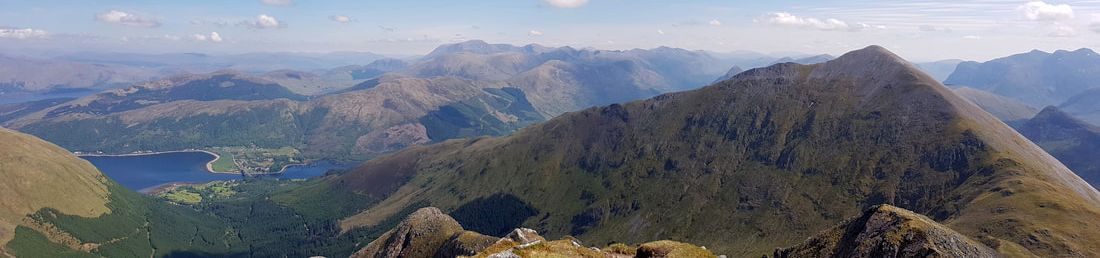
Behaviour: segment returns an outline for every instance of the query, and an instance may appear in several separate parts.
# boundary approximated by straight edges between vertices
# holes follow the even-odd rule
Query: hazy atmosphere
[[[922,61],[956,58],[983,60],[1032,49],[1051,50],[1100,46],[1100,1],[1033,1],[1007,0],[945,1],[920,0],[916,1],[705,1],[617,0],[353,1],[317,0],[209,0],[175,1],[132,0],[74,1],[43,0],[39,1],[0,0],[0,44],[4,49],[42,52],[73,51],[241,53],[263,51],[365,51],[395,55],[421,55],[438,45],[474,39],[503,43],[624,49],[666,46],[721,52],[739,51],[821,53],[839,54],[850,49],[871,44],[884,45],[906,58]]]
[[[524,0],[347,0],[0,0],[0,258],[108,257],[589,258],[897,258],[1100,257],[1100,52],[1100,0],[846,1]]]

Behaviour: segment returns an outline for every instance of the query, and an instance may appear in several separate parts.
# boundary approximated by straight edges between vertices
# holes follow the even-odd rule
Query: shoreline
[[[152,155],[176,153],[195,152],[202,152],[213,156],[214,158],[205,163],[205,169],[208,173],[221,174],[238,174],[244,176],[263,176],[278,175],[284,173],[289,167],[296,166],[304,166],[309,165],[309,162],[305,162],[301,163],[284,165],[279,171],[259,174],[249,174],[242,171],[241,172],[239,166],[237,172],[221,172],[213,170],[213,163],[222,157],[218,154],[211,151],[199,149],[189,149],[185,150],[162,151],[150,152],[131,153],[123,154],[108,154],[72,153],[79,157],[128,157]]]

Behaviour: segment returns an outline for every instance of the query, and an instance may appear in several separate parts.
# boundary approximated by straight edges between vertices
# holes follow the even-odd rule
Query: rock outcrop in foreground
[[[438,209],[433,207],[420,209],[409,215],[393,229],[387,232],[351,256],[357,258],[394,258],[398,257],[409,258],[455,257],[462,255],[471,255],[495,242],[497,238],[485,236],[474,232],[464,230],[458,222]]]
[[[798,257],[1000,257],[995,251],[973,240],[922,215],[890,205],[880,205],[867,210],[862,216],[851,219],[831,229],[825,231],[796,246],[777,250],[773,256],[777,258]]]

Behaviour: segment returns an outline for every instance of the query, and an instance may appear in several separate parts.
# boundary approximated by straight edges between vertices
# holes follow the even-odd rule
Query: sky
[[[839,54],[869,45],[881,45],[914,62],[956,58],[981,61],[1026,51],[1089,48],[1100,49],[1100,0],[1057,1],[999,0],[952,1],[828,0],[799,1],[629,0],[301,0],[0,0],[0,53],[62,52],[95,51],[151,53],[199,52],[204,53],[364,51],[392,55],[421,55],[442,44],[478,39],[493,43],[530,44],[605,49],[651,48],[661,46],[720,52],[750,51],[773,53]]]

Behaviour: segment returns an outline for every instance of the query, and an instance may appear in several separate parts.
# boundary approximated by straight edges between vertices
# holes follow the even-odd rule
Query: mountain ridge
[[[471,204],[470,200],[493,194],[509,194],[540,213],[522,223],[554,236],[573,235],[592,242],[616,240],[640,242],[657,238],[686,239],[738,257],[756,257],[790,244],[875,204],[888,203],[924,214],[1003,253],[1021,254],[1019,250],[1041,255],[1098,253],[1077,237],[1100,240],[1079,225],[1100,217],[1100,194],[1052,157],[989,114],[960,97],[901,58],[880,47],[872,46],[819,65],[782,64],[746,71],[729,80],[697,90],[665,94],[649,99],[572,112],[505,137],[450,142],[403,151],[374,161],[330,181],[338,187],[385,199],[376,206],[341,223],[345,229],[368,225],[409,204],[423,202],[448,210]],[[372,182],[387,182],[383,188],[368,187]],[[731,234],[745,236],[738,239],[722,238]],[[719,221],[742,221],[735,224],[723,224]]]

